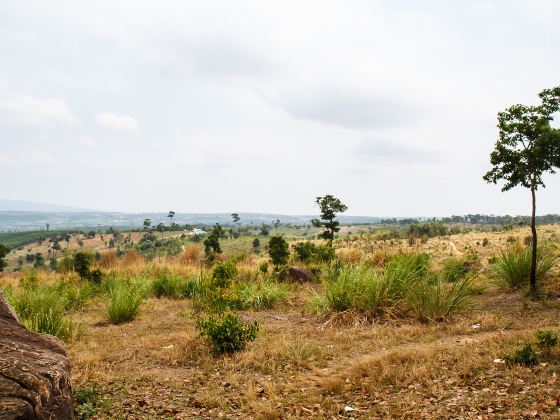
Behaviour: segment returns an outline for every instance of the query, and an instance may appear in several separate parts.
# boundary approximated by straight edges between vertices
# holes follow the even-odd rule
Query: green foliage
[[[328,262],[335,258],[335,253],[333,248],[326,245],[316,245],[310,241],[306,241],[304,242],[300,242],[293,245],[292,246],[294,253],[296,259],[307,264],[318,263],[323,263]]]
[[[243,283],[237,288],[236,293],[244,309],[251,309],[260,310],[272,308],[279,303],[286,300],[288,290],[285,285],[281,285],[269,280],[259,282],[247,282]]]
[[[344,204],[337,198],[331,195],[327,195],[316,198],[316,202],[319,206],[320,210],[320,219],[313,219],[312,224],[317,227],[326,229],[320,234],[321,237],[329,242],[329,246],[332,246],[332,242],[334,239],[336,233],[340,230],[339,226],[339,222],[335,220],[337,213],[342,213],[347,210],[347,206]]]
[[[101,399],[101,395],[95,386],[89,387],[80,386],[74,389],[75,413],[78,420],[86,420],[90,419],[95,416],[97,408]]]
[[[469,256],[460,258],[452,257],[448,258],[444,261],[443,272],[444,277],[446,281],[450,282],[454,282],[464,277],[468,274],[472,272],[478,263],[478,257],[470,255]]]
[[[287,241],[281,236],[272,236],[269,241],[268,246],[268,252],[271,258],[273,263],[277,268],[281,265],[286,265],[289,255],[289,247]]]
[[[91,255],[84,252],[77,252],[74,256],[74,269],[82,279],[88,279],[90,272],[90,268],[92,257]]]
[[[528,284],[530,275],[532,251],[531,248],[525,248],[515,247],[508,250],[502,251],[493,264],[493,272],[498,281],[507,288],[512,290],[516,290]],[[538,247],[537,256],[536,279],[542,280],[548,277],[552,269],[560,259],[558,256],[553,253],[545,246]]]
[[[259,268],[259,272],[263,274],[263,275],[268,273],[268,262],[264,261],[260,263]]]
[[[205,240],[204,239],[205,252],[207,256],[211,256],[213,254],[219,254],[222,252],[219,240],[223,233],[222,227],[217,223],[216,224]]]
[[[537,345],[544,349],[549,349],[556,346],[558,343],[558,334],[556,330],[540,330],[536,332]]]
[[[182,297],[182,280],[179,276],[175,276],[167,274],[160,274],[157,278],[153,280],[151,286],[153,294],[158,298],[165,297],[175,299]]]
[[[458,280],[451,284],[442,282],[439,277],[435,277],[432,281],[424,280],[417,283],[410,291],[407,297],[408,305],[419,320],[437,322],[445,320],[454,314],[468,307],[471,302],[470,297],[471,293],[471,278],[465,278]]]
[[[213,286],[220,288],[228,287],[232,280],[237,274],[237,268],[233,260],[229,260],[225,262],[217,264],[214,268],[212,272],[212,282]]]
[[[109,301],[106,307],[105,312],[107,320],[113,324],[119,324],[132,321],[137,315],[144,297],[142,290],[137,285],[121,283],[116,283],[108,289]]]
[[[240,320],[238,316],[231,312],[227,312],[222,314],[211,314],[197,321],[196,326],[200,330],[200,334],[209,340],[213,349],[216,353],[233,353],[241,350],[250,342],[255,340],[259,329],[259,325],[256,321],[253,323],[245,323]]]
[[[9,248],[2,244],[0,244],[0,272],[2,272],[6,266],[5,257],[9,254],[10,250]]]
[[[535,366],[538,362],[538,356],[529,343],[526,343],[522,348],[517,349],[513,355],[509,354],[504,354],[503,359],[507,362],[511,364],[518,364],[528,366]]]
[[[7,294],[7,298],[16,312],[21,322],[30,330],[42,333],[53,335],[65,341],[80,335],[82,327],[66,317],[65,313],[66,301],[54,287],[44,286],[25,288],[20,294],[12,293]]]
[[[413,238],[418,238],[425,237],[430,238],[447,235],[451,234],[449,228],[442,223],[438,221],[432,221],[423,223],[420,224],[414,223],[410,225],[406,235]]]

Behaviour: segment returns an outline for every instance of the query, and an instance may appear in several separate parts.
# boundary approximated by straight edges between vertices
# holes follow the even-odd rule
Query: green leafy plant
[[[278,267],[287,263],[289,255],[289,247],[287,241],[281,236],[272,236],[269,241],[268,246],[268,252],[271,258],[272,262],[275,266],[275,267],[278,272]]]
[[[178,276],[174,276],[166,273],[160,275],[155,279],[152,282],[151,286],[153,294],[158,298],[167,297],[167,298],[176,299],[182,297],[181,289],[182,283],[182,279]]]
[[[95,416],[99,402],[101,399],[101,395],[95,386],[91,387],[78,386],[74,391],[75,409],[75,413],[78,420],[86,420],[90,419]]]
[[[538,346],[545,350],[549,350],[554,347],[558,344],[558,334],[556,330],[540,330],[536,332],[536,337]]]
[[[246,282],[242,284],[237,288],[236,293],[240,301],[243,308],[249,309],[261,310],[271,308],[280,302],[285,301],[287,296],[287,288],[285,285],[281,285],[269,280],[258,282]]]
[[[221,288],[228,287],[232,279],[236,276],[238,271],[234,261],[229,260],[226,262],[217,264],[214,268],[212,272],[212,282],[213,286]]]
[[[518,364],[528,366],[532,366],[538,364],[538,355],[533,349],[530,343],[527,343],[521,347],[522,348],[517,349],[513,355],[509,354],[504,354],[503,358],[507,363],[514,364]]]
[[[244,349],[247,344],[255,340],[259,329],[259,325],[256,321],[253,323],[245,323],[240,320],[238,316],[231,312],[227,312],[222,314],[211,314],[197,321],[196,325],[199,330],[201,335],[209,340],[213,350],[217,353],[233,353]]]

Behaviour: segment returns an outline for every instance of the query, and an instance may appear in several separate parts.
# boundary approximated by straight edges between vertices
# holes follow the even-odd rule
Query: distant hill
[[[87,212],[92,210],[67,206],[44,203],[29,201],[21,200],[1,199],[0,197],[0,211],[7,211],[44,212]]]
[[[168,224],[169,220],[166,213],[124,213],[69,210],[59,211],[2,211],[0,206],[0,231],[40,230],[45,229],[48,222],[50,230],[92,227],[124,227],[129,228],[142,227],[144,219],[149,218],[154,226],[161,222]],[[232,224],[231,214],[227,213],[176,213],[173,222],[182,225],[211,225],[218,223],[226,226]],[[297,216],[291,215],[252,213],[239,213],[243,225],[251,224],[258,225],[263,223],[269,224],[278,219],[284,224],[308,224],[312,218],[318,216],[304,215]],[[376,217],[348,216],[339,216],[340,223],[352,224],[365,223],[376,223],[381,219]]]

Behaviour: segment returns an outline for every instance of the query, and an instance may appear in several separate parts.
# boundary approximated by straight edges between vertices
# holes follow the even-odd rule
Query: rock
[[[32,332],[20,324],[13,310],[0,291],[0,419],[73,419],[74,415],[71,382],[71,367],[65,351],[58,339],[49,335]]]
[[[315,276],[310,270],[301,268],[293,267],[287,267],[279,273],[279,281],[292,282],[298,282],[303,283],[308,282],[312,282],[315,280]]]

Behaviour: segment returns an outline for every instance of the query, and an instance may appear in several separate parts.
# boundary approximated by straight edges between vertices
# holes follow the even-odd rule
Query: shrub
[[[83,252],[77,252],[74,256],[74,269],[83,280],[89,278],[90,272],[91,256]]]
[[[94,385],[94,387],[88,387],[78,386],[74,391],[74,398],[76,406],[75,410],[77,419],[80,420],[84,420],[91,419],[96,413],[96,409],[101,398],[101,394]]]
[[[268,262],[264,261],[259,265],[259,272],[263,274],[263,275],[268,273]]]
[[[281,236],[274,236],[270,238],[268,245],[268,252],[271,258],[273,264],[274,264],[277,270],[280,265],[286,265],[289,255],[289,249],[288,244],[285,239]]]
[[[137,315],[144,297],[142,291],[135,285],[127,285],[122,283],[109,288],[109,301],[105,310],[106,318],[113,324],[119,324],[132,321]]]
[[[296,260],[309,264],[314,263],[329,262],[335,257],[335,253],[334,249],[325,244],[317,245],[310,241],[306,241],[297,243],[292,246]]]
[[[470,255],[464,258],[458,258],[452,257],[448,258],[444,261],[443,274],[446,281],[450,282],[454,282],[462,278],[474,269],[478,262],[478,256]]]
[[[532,366],[538,364],[538,355],[534,351],[531,345],[528,343],[516,351],[513,355],[509,354],[504,354],[503,359],[507,362],[511,364],[519,364],[527,366]]]
[[[237,273],[237,268],[235,264],[232,260],[229,260],[224,263],[220,263],[215,266],[212,273],[212,284],[216,287],[223,288],[228,286]]]
[[[437,276],[431,281],[424,280],[416,284],[407,297],[408,304],[419,320],[436,322],[445,320],[459,311],[464,309],[470,305],[471,285],[471,278],[466,278],[457,281],[452,284],[443,283]]]
[[[259,310],[271,308],[278,303],[285,300],[287,295],[287,287],[268,280],[269,281],[257,282],[245,282],[238,288],[236,292],[243,308],[249,308]]]
[[[189,298],[189,299],[194,297],[201,292],[204,286],[200,280],[200,278],[195,278],[193,279],[188,279],[181,284],[179,290],[181,297],[185,298]]]
[[[98,285],[101,284],[103,277],[101,270],[97,269],[95,269],[90,271],[88,279],[91,283]]]
[[[557,331],[553,330],[540,330],[536,332],[537,345],[542,348],[548,350],[554,347],[558,344],[558,336]]]
[[[22,323],[29,329],[33,331],[53,335],[65,341],[71,338],[78,337],[81,332],[81,326],[71,320],[66,318],[64,311],[65,307],[65,301],[64,297],[60,295],[54,287],[44,286],[25,289],[20,294],[8,293],[7,297],[17,314]]]
[[[213,350],[217,353],[233,353],[241,350],[245,347],[247,343],[255,340],[259,329],[259,325],[256,321],[253,323],[245,323],[240,320],[237,315],[228,312],[218,315],[210,315],[203,319],[198,320],[196,325],[199,330],[201,335],[209,339]]]
[[[163,274],[153,280],[151,285],[152,293],[158,298],[165,297],[174,299],[182,297],[181,288],[181,279],[179,276],[175,276],[167,274]]]
[[[482,246],[485,247],[487,247],[489,244],[489,240],[488,238],[484,238],[482,242]]]
[[[494,274],[498,281],[511,290],[516,290],[528,284],[530,272],[532,251],[531,248],[514,247],[508,250],[504,251],[497,257],[493,267]],[[559,261],[559,257],[551,253],[548,248],[541,246],[537,252],[537,279],[540,280],[547,278],[555,264]]]

